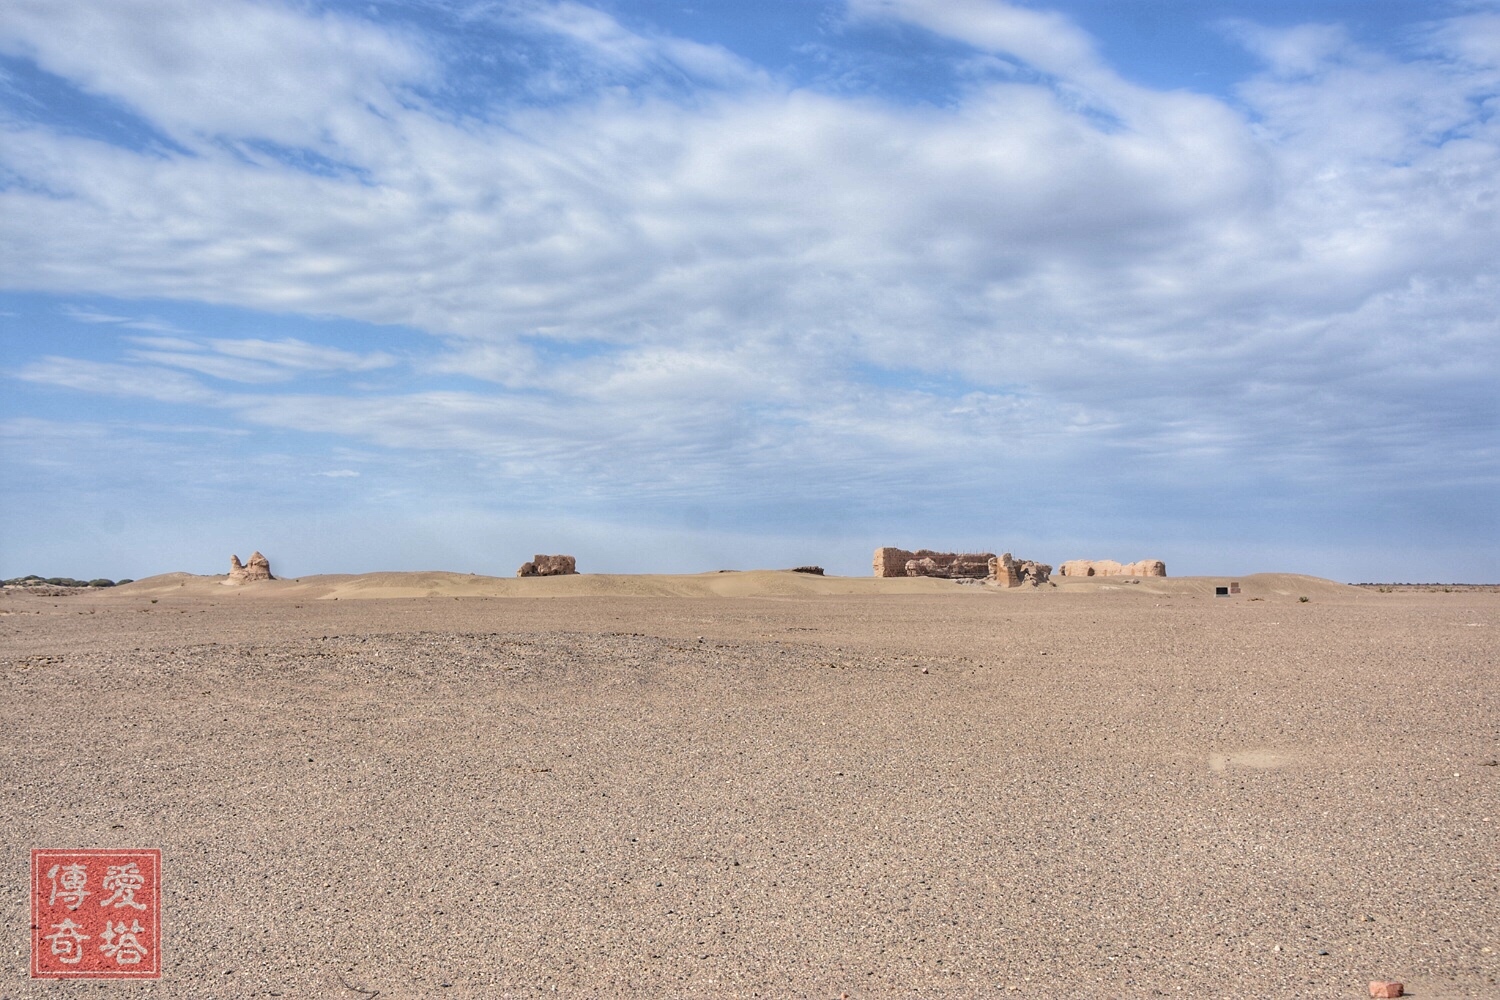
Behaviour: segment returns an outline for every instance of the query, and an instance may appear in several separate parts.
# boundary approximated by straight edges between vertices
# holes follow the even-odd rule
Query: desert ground
[[[4,973],[0,997],[769,997],[1363,997],[1370,979],[1401,979],[1415,998],[1500,998],[1500,591],[1381,591],[1280,574],[1243,577],[1240,596],[1214,598],[1216,579],[1068,580],[1038,590],[754,571],[681,577],[582,576],[511,580],[440,573],[315,577],[224,587],[218,578],[177,574],[58,597],[7,591],[0,601]],[[33,981],[28,977],[30,848],[161,848],[163,860],[163,975],[157,982]]]

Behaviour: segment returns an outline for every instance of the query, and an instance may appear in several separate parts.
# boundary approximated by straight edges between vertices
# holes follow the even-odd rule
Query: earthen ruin
[[[1036,587],[1049,582],[1052,566],[1028,560],[1017,560],[1008,552],[1001,556],[989,559],[988,572],[989,581],[999,586],[1010,588],[1025,586]]]
[[[909,551],[891,547],[883,547],[875,550],[873,563],[874,575],[878,577],[929,577],[947,579],[986,579],[989,574],[989,562],[994,559],[994,553],[942,553],[929,550]]]
[[[224,585],[239,585],[254,581],[276,579],[271,573],[267,558],[258,551],[254,551],[247,563],[242,564],[237,554],[231,556],[231,567]]]
[[[551,576],[562,575],[577,575],[575,557],[568,555],[544,555],[538,554],[530,561],[523,564],[517,571],[517,577]]]
[[[1110,560],[1070,560],[1063,563],[1059,570],[1059,574],[1066,577],[1114,576],[1163,577],[1167,576],[1164,563],[1160,560],[1144,560],[1127,564],[1123,564]]]

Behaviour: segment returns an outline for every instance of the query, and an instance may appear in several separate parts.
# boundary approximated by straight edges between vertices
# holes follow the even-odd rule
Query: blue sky
[[[273,3],[236,0],[10,0],[0,7],[0,529],[0,573],[124,577],[179,570],[213,574],[258,547],[282,574],[432,569],[507,575],[535,552],[572,552],[585,572],[670,572],[812,564],[863,576],[876,545],[1006,551],[1034,560],[1163,558],[1174,575],[1296,571],[1348,580],[1496,580],[1500,544],[1500,3],[1482,2],[840,0],[789,2],[462,0]]]

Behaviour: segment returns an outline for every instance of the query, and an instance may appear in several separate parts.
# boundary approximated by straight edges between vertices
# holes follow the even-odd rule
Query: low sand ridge
[[[227,592],[248,598],[351,599],[474,597],[544,598],[557,597],[775,597],[992,594],[1015,596],[1037,592],[1023,588],[1012,590],[931,578],[889,578],[824,576],[786,571],[755,570],[676,575],[586,574],[529,578],[506,578],[446,572],[383,572],[353,575],[320,575],[258,582],[232,589],[222,587],[223,577],[173,573],[144,579],[117,588],[120,595],[183,593],[211,597]],[[1334,595],[1357,600],[1361,590],[1316,577],[1269,573],[1238,577],[1057,578],[1047,590],[1069,593],[1128,593],[1159,596],[1212,596],[1215,587],[1232,578],[1242,583],[1244,597]]]

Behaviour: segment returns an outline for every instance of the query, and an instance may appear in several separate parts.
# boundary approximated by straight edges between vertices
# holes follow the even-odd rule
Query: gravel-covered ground
[[[3,997],[518,997],[551,994],[611,997],[1361,997],[1370,979],[1403,979],[1417,998],[1500,998],[1500,699],[1495,592],[1318,595],[1313,601],[1160,599],[1104,594],[972,594],[955,587],[955,597],[433,599],[340,601],[157,599],[114,593],[0,599],[0,761],[4,775]],[[34,847],[160,847],[164,872],[164,975],[158,983],[29,980],[28,851]]]

